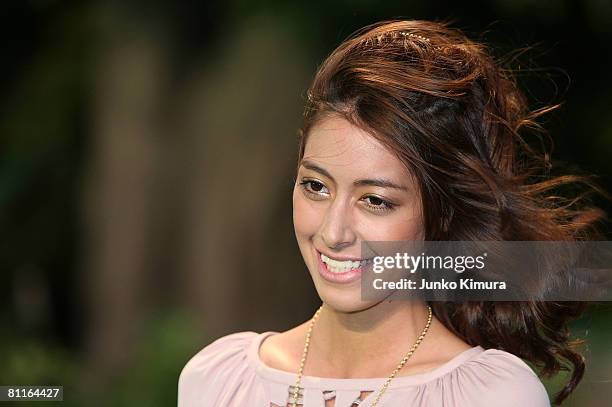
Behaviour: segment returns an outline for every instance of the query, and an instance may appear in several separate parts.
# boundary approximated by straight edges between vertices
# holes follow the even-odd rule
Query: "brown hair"
[[[385,145],[407,166],[417,179],[421,193],[426,240],[481,240],[543,241],[604,240],[595,225],[607,217],[601,209],[585,205],[587,195],[595,190],[609,197],[590,177],[579,175],[550,176],[547,171],[551,168],[548,152],[541,157],[522,137],[525,130],[542,130],[535,120],[556,106],[531,111],[510,71],[502,68],[481,44],[472,41],[459,31],[443,23],[423,21],[386,21],[363,28],[344,41],[321,65],[309,90],[300,137],[299,161],[303,155],[310,127],[327,114],[337,114],[366,131]],[[574,390],[584,374],[584,357],[574,348],[580,341],[571,341],[567,323],[585,310],[586,302],[501,302],[432,302],[435,315],[444,325],[471,345],[505,350],[531,362],[547,377],[571,368],[571,377],[554,399],[559,404]],[[565,184],[587,185],[588,191],[573,199],[561,199],[555,189]]]

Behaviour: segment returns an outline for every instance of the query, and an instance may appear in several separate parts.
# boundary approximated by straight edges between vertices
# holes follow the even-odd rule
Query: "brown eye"
[[[390,211],[394,209],[396,205],[379,197],[375,196],[368,196],[364,198],[364,201],[369,208],[375,211]]]
[[[314,192],[321,192],[324,188],[324,187],[321,183],[314,181],[309,181],[310,187]]]
[[[323,183],[313,180],[304,180],[299,184],[305,193],[317,198],[323,196],[327,195],[329,192]]]
[[[385,201],[377,197],[368,197],[367,199],[371,200],[368,202],[374,206],[381,206],[383,205]]]

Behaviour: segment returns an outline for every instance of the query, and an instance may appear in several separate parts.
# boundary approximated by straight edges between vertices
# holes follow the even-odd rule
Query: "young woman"
[[[544,111],[529,112],[525,99],[510,76],[496,64],[485,48],[443,24],[421,21],[391,21],[365,27],[340,45],[321,65],[308,92],[293,201],[295,232],[299,248],[323,304],[310,320],[285,332],[239,332],[214,341],[191,359],[180,374],[178,399],[180,406],[346,406],[550,406],[549,397],[538,376],[523,360],[541,368],[543,374],[552,375],[569,365],[572,375],[553,401],[560,403],[575,389],[583,373],[585,361],[568,340],[567,319],[578,316],[585,305],[577,302],[473,302],[363,301],[361,297],[361,242],[412,240],[586,240],[597,231],[592,225],[604,216],[599,210],[555,205],[545,192],[562,184],[586,178],[568,176],[529,183],[536,157],[518,133]]]

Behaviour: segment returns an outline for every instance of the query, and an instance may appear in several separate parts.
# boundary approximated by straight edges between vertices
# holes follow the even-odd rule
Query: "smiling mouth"
[[[349,260],[343,261],[331,259],[331,258],[319,252],[320,257],[323,263],[327,266],[327,270],[332,273],[339,274],[362,268],[371,261],[371,259],[357,260]]]

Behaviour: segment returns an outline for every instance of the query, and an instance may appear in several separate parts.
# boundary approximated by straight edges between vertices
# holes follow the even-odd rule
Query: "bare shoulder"
[[[430,330],[414,355],[411,359],[411,363],[407,365],[400,371],[399,376],[409,375],[428,372],[437,368],[447,363],[464,352],[474,347],[449,330],[437,319],[433,318]]]
[[[295,370],[296,362],[300,360],[303,347],[303,342],[307,327],[307,322],[304,323],[289,330],[273,335],[268,336],[261,344],[259,350],[259,357],[262,362],[269,367],[280,370],[291,372]]]
[[[431,332],[431,337],[429,343],[433,349],[436,349],[435,354],[444,361],[447,361],[467,350],[468,350],[474,347],[468,343],[462,338],[450,330],[436,318],[434,318],[432,323]]]
[[[463,352],[473,347],[444,327],[440,322],[435,319],[426,338],[412,359],[411,364],[405,366],[399,375],[408,375],[425,372],[439,367]],[[260,360],[266,365],[272,368],[293,373],[302,355],[304,340],[307,329],[308,321],[289,330],[267,337],[260,345],[259,354]]]

